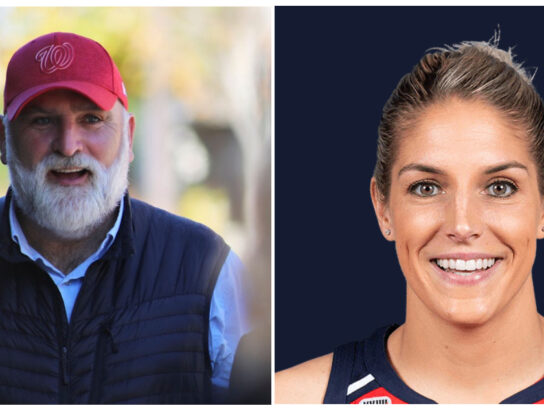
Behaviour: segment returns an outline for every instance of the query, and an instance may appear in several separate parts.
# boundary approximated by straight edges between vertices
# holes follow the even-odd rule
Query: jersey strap
[[[374,348],[375,344],[370,340],[375,337],[377,343],[384,341],[386,336],[398,326],[392,326],[378,330],[370,339],[362,341],[345,344],[336,348],[334,352],[333,361],[327,389],[324,400],[326,404],[332,403],[341,404],[351,403],[352,404],[379,404],[406,403],[388,391],[378,382],[372,373],[368,370],[365,358],[365,349]]]
[[[347,343],[336,348],[333,355],[333,361],[326,393],[323,402],[326,404],[331,404],[346,403],[346,391],[350,382],[355,361],[356,350],[359,344],[358,342]]]
[[[427,404],[436,402],[414,391],[405,384],[392,367],[387,356],[386,345],[387,338],[399,326],[394,325],[379,329],[371,336],[363,341],[348,343],[335,349],[332,366],[324,403],[348,404],[400,404],[404,403],[417,404]],[[505,399],[500,403],[511,404],[544,404],[544,378],[532,385]]]

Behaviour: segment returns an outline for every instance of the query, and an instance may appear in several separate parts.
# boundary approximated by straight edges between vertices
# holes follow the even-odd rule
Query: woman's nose
[[[482,216],[477,198],[467,193],[458,193],[448,204],[446,220],[446,235],[452,240],[458,243],[468,242],[477,238],[482,235],[482,224],[483,226]]]

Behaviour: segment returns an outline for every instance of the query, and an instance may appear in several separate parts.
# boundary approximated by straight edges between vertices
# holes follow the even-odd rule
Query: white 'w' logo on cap
[[[74,50],[71,44],[66,42],[61,45],[56,45],[52,44],[41,49],[36,53],[35,60],[40,63],[40,70],[46,74],[50,74],[58,70],[62,70],[68,68],[74,60]]]

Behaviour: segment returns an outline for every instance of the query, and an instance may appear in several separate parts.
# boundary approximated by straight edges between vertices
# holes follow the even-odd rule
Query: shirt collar
[[[29,244],[17,218],[15,211],[14,200],[10,200],[9,205],[9,220],[12,240],[19,245],[20,252],[37,263],[41,266],[46,268],[50,272],[63,276],[65,275],[54,266]],[[89,263],[100,258],[108,251],[115,239],[119,231],[124,210],[124,199],[120,201],[119,209],[116,220],[113,226],[108,232],[98,249],[88,258],[81,264]],[[87,268],[82,269],[77,266],[73,272],[78,271],[78,276],[71,276],[72,272],[65,277],[68,278],[77,278],[83,276]]]

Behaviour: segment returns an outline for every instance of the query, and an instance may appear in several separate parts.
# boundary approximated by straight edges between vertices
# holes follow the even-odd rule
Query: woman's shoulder
[[[275,374],[275,403],[313,403],[318,404],[323,402],[328,382],[333,360],[333,353],[332,353],[310,360]]]

